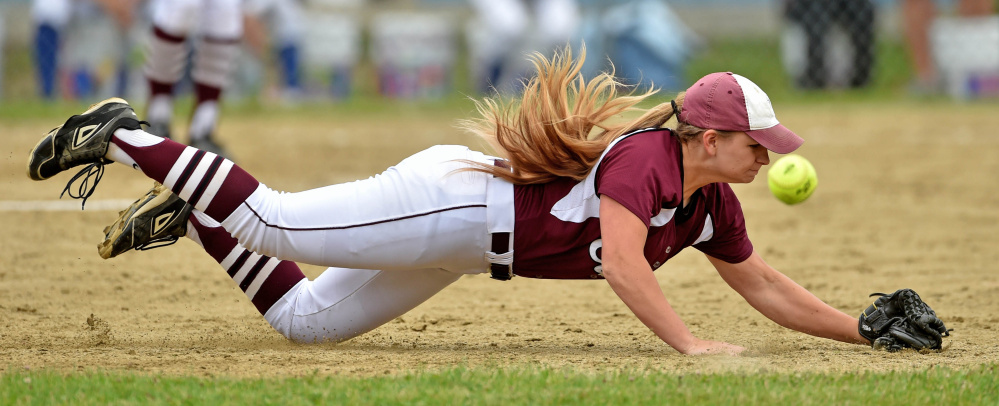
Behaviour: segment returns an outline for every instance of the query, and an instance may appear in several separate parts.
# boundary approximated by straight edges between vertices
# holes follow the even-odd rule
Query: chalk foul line
[[[49,212],[72,211],[81,211],[81,201],[74,199],[63,199],[61,200],[48,200],[0,201],[0,212]],[[88,200],[85,207],[85,211],[118,211],[123,210],[132,204],[135,200],[113,199],[107,200]]]

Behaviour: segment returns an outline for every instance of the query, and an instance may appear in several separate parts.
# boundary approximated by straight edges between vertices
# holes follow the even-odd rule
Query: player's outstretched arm
[[[644,223],[626,208],[607,196],[602,196],[601,200],[600,219],[603,244],[601,257],[604,276],[614,291],[638,318],[665,342],[678,351],[685,354],[713,354],[718,353],[737,354],[745,348],[727,343],[697,339],[690,331],[667,301],[648,263],[644,258],[643,249],[647,233]]]
[[[770,319],[782,326],[811,335],[850,343],[869,344],[858,332],[856,318],[848,315],[830,306],[780,272],[768,265],[756,251],[746,260],[737,264],[731,264],[716,258],[708,257],[723,279],[758,311]]]

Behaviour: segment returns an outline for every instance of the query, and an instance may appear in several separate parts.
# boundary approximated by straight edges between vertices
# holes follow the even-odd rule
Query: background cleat
[[[132,249],[141,250],[151,249],[173,244],[186,234],[187,223],[193,207],[182,200],[163,185],[157,183],[146,195],[136,201],[127,209],[121,212],[118,219],[104,230],[105,240],[97,246],[100,256],[105,259],[117,256]]]
[[[190,146],[207,152],[211,152],[226,159],[232,160],[232,159],[227,150],[221,145],[216,142],[212,136],[209,136],[191,140]]]
[[[133,110],[124,99],[111,98],[95,104],[81,114],[70,117],[63,125],[52,130],[39,141],[31,152],[27,166],[28,176],[34,180],[44,180],[72,167],[102,161],[107,151],[113,132],[119,128],[139,129],[139,122]]]
[[[148,133],[164,138],[171,139],[170,124],[169,122],[153,121],[149,121],[149,125],[145,131]]]

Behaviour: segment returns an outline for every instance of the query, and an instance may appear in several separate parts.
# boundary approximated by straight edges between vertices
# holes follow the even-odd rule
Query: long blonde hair
[[[578,60],[573,59],[571,48],[567,47],[550,60],[538,52],[529,57],[537,73],[526,83],[520,101],[504,101],[498,98],[486,98],[474,101],[480,117],[459,122],[459,126],[481,137],[494,148],[499,156],[508,160],[513,171],[492,165],[470,162],[472,170],[485,172],[517,184],[532,184],[543,183],[564,177],[582,181],[596,163],[602,153],[614,139],[633,131],[646,128],[661,128],[674,114],[672,103],[667,102],[648,109],[634,107],[658,91],[652,88],[638,94],[633,90],[619,96],[618,90],[623,85],[615,79],[613,72],[603,72],[587,82],[579,73],[587,52],[582,47]],[[703,130],[680,123],[681,140],[685,141]],[[639,117],[625,122],[613,123],[614,119],[627,112],[640,112]],[[681,111],[684,95],[682,91],[674,100]]]

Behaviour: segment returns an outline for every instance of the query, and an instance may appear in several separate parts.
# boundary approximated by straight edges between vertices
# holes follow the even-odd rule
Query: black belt
[[[509,243],[510,239],[510,232],[499,232],[492,234],[492,252],[497,255],[506,253],[510,251]],[[491,278],[504,281],[510,280],[513,276],[512,265],[507,265],[492,263],[490,267],[491,273]],[[505,160],[499,159],[495,159],[494,165],[501,168],[510,168],[510,166]]]

